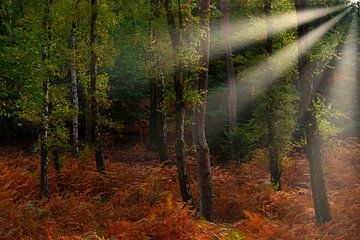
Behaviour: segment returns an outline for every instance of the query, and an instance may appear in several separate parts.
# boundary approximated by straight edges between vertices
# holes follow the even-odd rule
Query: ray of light
[[[341,112],[345,114],[347,118],[338,119],[337,125],[341,126],[345,126],[352,122],[352,123],[356,122],[356,113],[358,109],[357,102],[358,97],[357,88],[357,74],[358,72],[357,67],[358,59],[357,61],[358,48],[357,41],[358,27],[356,21],[357,18],[354,15],[351,23],[349,33],[344,44],[342,49],[340,53],[340,58],[337,62],[335,72],[331,78],[330,77],[330,82],[326,96],[328,100],[332,105],[334,109]]]
[[[320,26],[301,38],[297,41],[276,52],[273,56],[257,65],[252,67],[245,71],[241,74],[243,79],[249,79],[251,78],[256,79],[256,85],[255,87],[261,91],[264,90],[277,79],[293,65],[297,63],[298,54],[302,55],[321,38],[334,26],[349,12],[349,8],[348,10],[344,11]],[[298,51],[297,45],[303,46],[302,49]],[[266,70],[271,68],[271,76]],[[241,83],[237,85],[241,89]]]
[[[354,142],[354,139],[348,139],[348,137],[357,137],[357,129],[352,125],[358,121],[356,114],[358,110],[358,74],[358,22],[357,24],[358,17],[354,14],[346,39],[340,51],[340,55],[336,62],[335,68],[335,72],[326,80],[329,81],[325,92],[326,100],[332,104],[331,112],[325,117],[338,127],[342,128],[345,130],[342,134],[338,136],[338,140],[346,138],[346,141]],[[345,174],[342,178],[343,182],[349,185],[353,184],[354,179],[358,179],[359,173],[355,166],[354,168],[353,158],[343,157],[342,154],[331,155],[331,161],[327,161],[324,165],[324,170],[330,174],[336,176],[339,166]],[[340,112],[345,115],[345,117],[335,118],[331,115],[335,113],[338,117]],[[327,139],[327,141],[333,141],[333,139]]]
[[[338,6],[321,8],[306,10],[301,11],[297,13],[294,11],[288,13],[282,14],[278,14],[270,17],[264,16],[259,17],[252,20],[240,20],[233,22],[231,27],[235,37],[233,40],[233,50],[241,49],[254,43],[260,41],[265,40],[269,34],[269,36],[288,30],[295,27],[312,21],[326,16],[332,13],[334,13],[348,7],[347,5],[340,5]],[[212,52],[212,57],[216,57],[224,53],[225,49],[219,43]],[[213,35],[215,39],[223,35],[222,29],[218,27],[214,27],[215,31],[214,31]],[[268,21],[272,23],[272,30],[270,33],[267,33],[267,29],[265,23]]]
[[[347,9],[345,10],[312,31],[295,42],[290,44],[274,53],[271,57],[248,69],[241,73],[240,80],[237,85],[238,92],[243,91],[244,88],[248,87],[248,83],[252,82],[253,88],[257,91],[253,92],[253,96],[248,98],[241,98],[238,106],[248,106],[253,101],[256,96],[265,90],[277,79],[293,66],[297,63],[298,54],[302,55],[328,32],[333,27],[351,10]],[[218,96],[222,96],[227,94],[227,90],[223,88],[219,88],[212,91],[208,94]],[[217,101],[215,106],[225,106],[226,102],[221,102]],[[298,44],[302,46],[302,50],[298,52]],[[216,99],[223,101],[227,99],[222,97]],[[267,71],[271,68],[271,74]],[[209,108],[217,108],[210,105]]]

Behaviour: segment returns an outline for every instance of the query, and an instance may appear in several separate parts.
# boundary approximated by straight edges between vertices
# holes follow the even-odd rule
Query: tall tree
[[[93,78],[92,75],[95,69],[96,71],[97,65],[96,58],[94,64],[93,61],[93,56],[95,56],[95,50],[92,49],[95,48],[96,40],[96,35],[93,34],[93,30],[95,34],[96,26],[97,10],[94,9],[96,4],[96,1],[91,0],[91,12],[90,27],[91,25],[90,34],[91,54],[90,75],[91,81],[90,79],[90,84],[88,87],[88,93],[86,97],[85,120],[85,142],[90,143],[94,143],[94,126],[93,111],[94,107],[92,106],[93,102],[94,89],[92,87]],[[95,78],[96,80],[96,75]]]
[[[90,31],[90,46],[91,50],[90,73],[90,84],[91,108],[91,125],[93,136],[93,141],[95,145],[95,152],[96,164],[97,170],[101,172],[105,170],[105,166],[103,152],[103,147],[101,141],[100,117],[98,100],[97,91],[98,93],[97,86],[97,55],[96,51],[97,39],[97,23],[96,25],[98,14],[98,7],[97,0],[91,0],[91,8]]]
[[[79,121],[79,110],[78,87],[77,79],[76,60],[76,32],[77,28],[76,17],[76,9],[77,11],[79,1],[77,0],[73,0],[72,5],[73,5],[72,24],[70,39],[71,58],[70,67],[70,74],[72,86],[72,106],[74,111],[74,115],[72,121],[72,148],[73,156],[78,156],[79,154],[79,131],[78,127]]]
[[[234,75],[234,71],[232,55],[231,29],[230,23],[229,10],[229,5],[228,0],[220,0],[220,8],[223,14],[222,19],[222,26],[224,34],[224,38],[226,50],[226,61],[228,78],[229,96],[229,120],[230,130],[231,130],[237,127],[237,103],[236,84],[236,80]]]
[[[301,125],[305,128],[306,142],[305,150],[309,161],[311,182],[312,190],[312,194],[317,223],[322,224],[331,220],[332,218],[327,196],[326,186],[324,180],[322,165],[323,156],[322,155],[319,128],[316,116],[316,111],[313,105],[314,96],[317,96],[314,92],[314,82],[311,80],[310,73],[306,68],[309,64],[309,57],[303,45],[298,41],[298,66],[301,100],[300,98],[302,117]],[[306,35],[310,31],[308,23],[297,27],[298,33],[298,39]],[[295,6],[297,13],[307,8],[307,0],[295,0]]]
[[[163,104],[165,91],[164,86],[164,76],[161,55],[159,51],[160,30],[158,25],[158,21],[160,17],[161,8],[160,7],[160,0],[150,0],[150,7],[151,15],[149,23],[150,33],[150,56],[149,56],[151,64],[149,84],[150,100],[150,107],[149,130],[149,148],[158,151],[159,157],[161,162],[168,160],[168,154],[166,138],[167,138],[166,129],[166,115],[165,111],[161,108]]]
[[[200,24],[204,33],[203,37],[200,41],[201,67],[198,77],[197,88],[202,100],[201,104],[195,113],[196,127],[196,146],[199,176],[200,200],[200,214],[208,220],[213,221],[213,187],[210,158],[210,151],[206,140],[205,129],[205,120],[207,97],[208,77],[210,42],[209,14],[210,0],[201,0],[200,5]]]
[[[281,189],[281,170],[279,164],[280,160],[276,146],[275,133],[276,135],[275,126],[275,107],[273,103],[273,99],[275,98],[274,86],[269,89],[268,93],[269,101],[267,105],[267,109],[266,122],[268,130],[268,138],[269,160],[269,167],[271,178],[271,182],[276,191]],[[264,0],[264,12],[266,19],[267,34],[267,38],[265,44],[265,46],[268,56],[271,57],[273,53],[272,25],[271,18],[270,19],[271,11],[271,6],[272,0]],[[270,75],[272,74],[272,70],[270,66],[267,70],[267,74]]]
[[[174,56],[173,73],[174,88],[176,97],[175,108],[175,120],[176,124],[175,128],[176,142],[176,156],[179,180],[180,184],[180,188],[183,201],[192,203],[192,195],[191,195],[189,182],[186,170],[185,153],[184,149],[185,145],[184,136],[185,105],[184,96],[184,82],[182,70],[183,66],[182,60],[180,56],[180,43],[181,39],[180,32],[181,26],[177,27],[173,11],[172,4],[171,0],[164,0],[164,7],[165,7],[169,33],[171,41],[173,56]],[[180,10],[178,18],[182,20],[181,12]],[[179,25],[181,25],[181,21],[179,21]]]
[[[45,69],[46,67],[46,75],[43,81],[43,109],[42,118],[41,141],[40,145],[41,149],[41,161],[40,184],[40,193],[44,196],[48,197],[49,194],[48,189],[48,137],[49,115],[49,91],[50,79],[51,75],[49,70],[48,70],[46,65],[49,58],[50,45],[51,37],[51,27],[50,10],[51,0],[45,0],[45,7],[43,23],[44,33],[44,40],[42,56],[42,62]]]

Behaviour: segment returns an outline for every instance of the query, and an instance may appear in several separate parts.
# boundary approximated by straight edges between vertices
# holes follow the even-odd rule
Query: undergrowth
[[[335,221],[320,228],[315,227],[307,162],[301,155],[293,155],[290,166],[284,172],[284,190],[276,193],[271,189],[267,168],[262,159],[263,154],[254,154],[259,158],[243,164],[231,163],[225,167],[213,166],[215,223],[210,223],[196,217],[196,213],[188,209],[180,200],[176,168],[163,166],[156,161],[138,162],[119,162],[107,161],[107,173],[99,174],[96,170],[92,159],[64,157],[60,179],[65,187],[65,191],[61,192],[52,166],[49,175],[50,199],[41,199],[38,193],[38,183],[39,155],[17,151],[12,152],[5,149],[1,149],[4,154],[0,154],[0,239],[61,239],[65,240],[80,239],[123,239],[130,240],[211,239],[231,240],[242,239],[356,239],[360,223],[359,211],[360,193],[359,181],[360,165],[360,145],[354,141],[347,143],[343,146],[327,150],[324,171],[326,176],[330,201]],[[195,159],[187,158],[191,187],[196,202],[199,201]],[[142,147],[136,146],[128,151],[135,151],[137,157],[147,153]],[[108,156],[119,155],[116,151]],[[345,174],[336,169],[344,169]]]

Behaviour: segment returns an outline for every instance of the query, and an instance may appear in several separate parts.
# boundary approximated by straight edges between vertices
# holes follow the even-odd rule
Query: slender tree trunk
[[[72,85],[72,107],[74,111],[74,115],[72,121],[72,152],[74,157],[78,157],[79,155],[79,132],[78,128],[79,120],[79,109],[78,88],[77,81],[76,60],[76,16],[76,4],[74,1],[74,14],[72,20],[72,27],[70,41],[70,46],[72,53],[70,68],[70,73]]]
[[[150,134],[149,145],[150,149],[157,151],[161,162],[168,160],[167,140],[166,127],[166,115],[165,111],[160,109],[163,104],[165,91],[164,90],[164,79],[161,56],[158,49],[158,45],[160,36],[160,32],[157,24],[160,17],[160,0],[150,0],[151,18],[149,23],[150,27],[150,40],[153,48],[150,54],[151,60],[149,61],[155,61],[155,71],[149,82],[150,98],[150,111],[149,128]]]
[[[93,143],[93,138],[94,140],[93,133],[93,127],[92,129],[93,123],[91,109],[92,109],[90,91],[90,85],[88,88],[88,94],[86,95],[85,118],[85,142],[89,144]]]
[[[298,62],[298,66],[301,97],[300,101],[301,103],[301,110],[303,113],[302,120],[302,124],[305,129],[305,133],[307,142],[306,147],[306,154],[309,160],[310,171],[313,200],[317,223],[322,224],[331,220],[332,218],[327,196],[323,173],[322,164],[323,157],[322,156],[320,135],[314,107],[312,104],[314,93],[314,85],[308,70],[307,72],[305,66],[309,64],[307,53],[302,56],[299,53]],[[309,32],[309,26],[306,24],[298,27],[298,38],[300,38]],[[295,0],[295,6],[297,12],[306,8],[306,0]],[[298,51],[302,53],[303,47],[298,41]]]
[[[43,109],[42,118],[41,141],[41,161],[40,184],[40,192],[43,196],[47,197],[49,196],[48,187],[48,142],[49,108],[49,93],[50,77],[50,73],[51,72],[47,71],[43,85]],[[50,43],[51,36],[50,27],[50,8],[51,0],[45,0],[45,10],[43,23],[45,36],[45,44],[43,45],[42,60],[44,67],[49,57]]]
[[[58,150],[53,150],[52,154],[53,152],[54,164],[54,168],[57,175],[60,174],[61,170],[61,166],[59,152]]]
[[[229,119],[230,131],[237,127],[237,103],[236,84],[236,80],[234,74],[233,62],[232,55],[231,29],[230,23],[228,0],[221,0],[220,5],[221,10],[223,14],[222,21],[226,51],[226,61],[228,78],[229,96]]]
[[[173,76],[175,93],[176,97],[175,110],[175,114],[176,128],[175,132],[176,138],[176,154],[178,174],[179,176],[180,188],[183,201],[193,204],[193,200],[191,194],[189,182],[186,170],[185,153],[184,149],[185,145],[184,138],[184,121],[185,115],[184,88],[184,84],[182,74],[182,61],[179,56],[180,46],[180,28],[177,28],[174,16],[172,11],[171,4],[171,0],[165,0],[164,4],[166,12],[168,27],[172,45],[174,60],[175,61],[174,68]]]
[[[163,162],[169,160],[168,148],[167,147],[167,130],[166,113],[164,109],[163,110],[159,110],[158,128],[159,132],[159,137],[158,152],[160,161]],[[158,98],[160,103],[159,106],[160,107],[163,105],[165,93],[164,82],[164,76],[162,72],[162,69],[158,69],[160,70],[160,78],[158,79],[159,83],[158,94]]]
[[[278,149],[276,149],[275,133],[275,110],[274,101],[275,95],[273,87],[270,87],[268,92],[269,102],[267,106],[267,111],[266,122],[268,130],[268,138],[269,160],[269,169],[271,177],[271,182],[275,189],[276,190],[281,190],[281,170],[279,164]],[[272,28],[272,24],[270,19],[271,11],[271,6],[272,0],[264,0],[264,13],[266,17],[267,35],[267,39],[265,45],[268,56],[271,57],[273,53]],[[272,70],[270,66],[267,70],[267,75],[272,75]]]
[[[90,23],[91,27],[90,32],[91,57],[90,70],[90,83],[88,86],[88,93],[86,96],[85,122],[85,142],[89,144],[90,143],[94,143],[95,136],[94,135],[94,110],[95,106],[92,105],[94,104],[93,99],[95,94],[96,86],[96,75],[97,67],[96,54],[94,49],[96,44],[96,22],[97,14],[96,5],[96,1],[91,0],[91,18]]]
[[[101,172],[105,171],[105,166],[103,152],[103,147],[101,141],[101,131],[99,115],[99,108],[97,96],[97,54],[95,49],[97,41],[97,33],[96,24],[98,12],[97,0],[91,0],[91,12],[90,31],[91,39],[90,37],[91,51],[90,74],[90,84],[91,106],[91,112],[93,139],[95,146],[95,150],[96,166],[98,171]]]
[[[209,10],[210,0],[201,0],[200,7],[200,23],[204,31],[204,35],[200,42],[201,64],[203,68],[200,72],[198,78],[198,91],[201,96],[203,103],[196,112],[196,139],[197,157],[199,172],[200,203],[200,214],[209,221],[213,221],[213,186],[211,170],[210,153],[205,134],[205,120],[207,97],[208,73],[209,61],[210,39],[209,16]]]
[[[152,76],[151,76],[149,80],[149,89],[150,103],[149,124],[149,141],[148,146],[149,150],[153,151],[157,151],[158,149],[158,142],[159,138],[158,133],[159,135],[158,122],[158,117],[159,119],[158,112],[158,90],[157,81],[156,77]],[[149,60],[153,62],[153,59]]]
[[[152,71],[151,75],[149,79],[149,88],[150,102],[149,125],[149,141],[148,146],[149,150],[156,151],[158,150],[159,140],[159,124],[158,126],[159,118],[159,112],[158,110],[159,106],[158,97],[158,85],[156,73],[154,73],[152,64],[150,71]],[[155,41],[157,41],[156,37],[158,37],[153,21],[159,17],[158,10],[157,8],[160,3],[156,0],[150,0],[150,7],[151,15],[149,23],[150,33],[150,48],[154,48],[150,52],[150,61],[155,61],[156,55],[156,46]]]
[[[266,21],[267,35],[266,46],[266,50],[269,56],[272,56],[273,52],[273,48],[272,33],[272,24],[270,19],[271,13],[271,6],[272,0],[264,0],[264,11],[265,17],[267,17]]]
[[[53,151],[54,167],[56,175],[56,178],[60,192],[64,193],[64,185],[61,179],[61,164],[60,160],[59,151],[57,150],[53,150]]]

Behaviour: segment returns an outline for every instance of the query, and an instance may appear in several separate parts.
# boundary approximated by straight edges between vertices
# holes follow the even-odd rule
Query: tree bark
[[[271,177],[270,179],[273,186],[276,191],[281,190],[281,170],[279,164],[280,160],[278,154],[278,150],[276,147],[275,134],[276,136],[275,125],[275,110],[274,101],[275,95],[273,87],[270,87],[268,94],[269,102],[267,105],[267,111],[266,122],[268,130],[268,138],[269,160],[269,169]],[[270,15],[271,17],[271,6],[272,0],[264,0],[264,13],[266,18],[267,34],[267,39],[265,45],[266,50],[269,57],[271,57],[273,53],[272,25]],[[267,70],[267,75],[272,75],[272,70],[270,66]]]
[[[159,119],[158,112],[158,90],[157,81],[156,77],[152,76],[151,76],[149,80],[149,91],[150,103],[149,124],[149,141],[148,146],[149,150],[153,151],[157,151],[158,149],[158,141],[159,135],[158,137],[159,132],[158,127],[158,117]]]
[[[78,128],[79,120],[79,109],[78,88],[77,81],[76,58],[76,9],[77,7],[75,1],[73,2],[74,8],[74,13],[72,19],[72,27],[70,41],[70,46],[72,53],[70,68],[70,73],[72,85],[72,107],[74,111],[74,115],[72,121],[72,152],[74,157],[78,157],[79,155],[79,132]]]
[[[205,134],[205,120],[207,97],[208,73],[209,61],[210,41],[209,12],[210,0],[201,0],[200,7],[200,24],[204,31],[204,35],[200,42],[201,65],[202,69],[199,74],[197,87],[203,103],[195,113],[196,125],[196,145],[199,176],[200,200],[200,214],[209,221],[213,221],[213,186],[211,170],[210,153]]]
[[[171,41],[173,51],[174,61],[174,70],[173,74],[174,88],[176,97],[175,108],[175,116],[176,128],[175,132],[176,140],[176,155],[177,165],[180,187],[181,195],[184,202],[189,202],[192,206],[193,202],[189,182],[186,170],[185,153],[184,149],[185,145],[184,138],[184,121],[185,115],[184,88],[184,84],[182,74],[182,63],[179,55],[180,47],[180,29],[176,25],[175,19],[171,5],[171,0],[164,0],[164,7],[165,7],[169,33]]]
[[[85,100],[86,101],[85,114],[85,142],[89,144],[93,143],[93,138],[94,140],[93,133],[93,123],[91,109],[92,109],[91,102],[90,89],[90,85],[88,88],[88,93]]]
[[[97,96],[97,55],[96,51],[97,37],[97,33],[96,24],[98,12],[97,0],[91,0],[91,9],[90,32],[90,41],[91,51],[90,74],[90,85],[91,107],[91,112],[93,139],[95,146],[95,150],[96,166],[98,171],[101,172],[105,171],[105,166],[103,152],[103,147],[101,141],[101,131],[99,115],[99,108]]]
[[[61,165],[60,158],[58,150],[53,150],[54,167],[56,175],[56,178],[57,182],[60,192],[64,193],[64,185],[61,178]]]
[[[226,49],[226,61],[228,78],[229,98],[229,121],[230,131],[237,127],[237,101],[236,84],[236,80],[234,74],[233,62],[232,55],[231,29],[230,23],[228,0],[221,0],[220,5],[221,10],[223,14],[222,19],[222,24],[223,28],[225,45]]]
[[[40,192],[42,196],[49,197],[48,184],[48,137],[49,115],[49,93],[50,77],[50,73],[47,69],[45,79],[43,82],[43,103],[42,124],[40,144],[41,158],[40,183]],[[43,24],[45,37],[45,42],[43,46],[42,59],[43,66],[45,67],[47,61],[49,57],[50,44],[51,36],[50,27],[51,29],[50,22],[50,8],[51,0],[45,0],[45,8]]]
[[[152,45],[150,48],[152,48],[150,55],[150,61],[155,61],[155,70],[149,80],[150,102],[149,134],[149,148],[158,152],[161,163],[169,159],[168,154],[167,146],[166,121],[166,115],[165,111],[160,109],[163,104],[165,91],[164,90],[164,78],[161,57],[158,48],[158,46],[160,35],[159,29],[156,25],[160,17],[160,0],[150,0],[150,4],[151,16],[149,23],[150,27],[150,41]]]
[[[314,89],[314,85],[311,79],[309,71],[306,71],[306,65],[310,64],[306,53],[302,57],[299,52],[303,52],[304,48],[298,41],[298,49],[299,53],[298,62],[298,66],[301,98],[300,100],[301,104],[300,108],[303,114],[301,123],[305,129],[305,133],[307,142],[305,149],[309,161],[313,201],[317,224],[322,224],[331,220],[332,218],[327,196],[326,188],[324,180],[322,165],[323,158],[321,148],[321,143],[319,129],[313,104]],[[309,32],[309,26],[306,24],[298,27],[298,39],[305,35]],[[297,12],[306,8],[307,5],[306,0],[295,0],[295,6]]]

